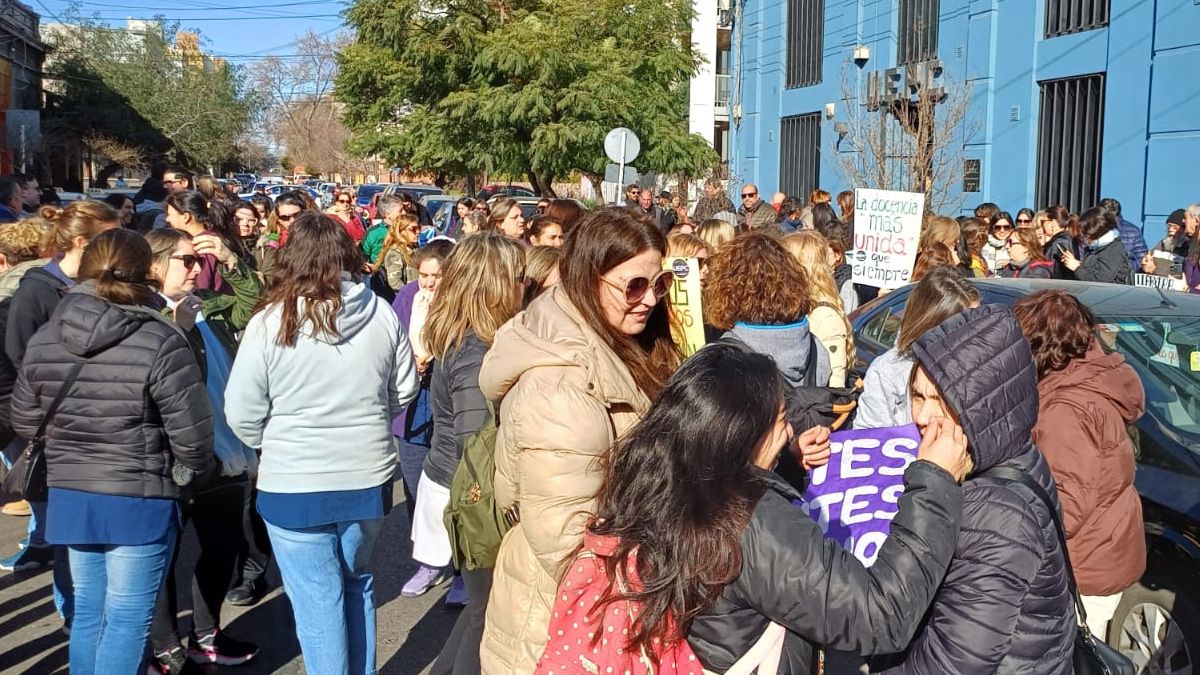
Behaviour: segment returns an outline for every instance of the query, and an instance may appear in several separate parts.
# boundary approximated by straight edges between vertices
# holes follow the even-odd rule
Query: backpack
[[[617,537],[597,535],[585,529],[583,544],[558,586],[548,631],[548,641],[535,669],[535,675],[559,675],[563,673],[620,673],[636,675],[708,675],[685,638],[671,643],[654,638],[655,660],[643,649],[633,653],[626,649],[628,635],[641,608],[637,600],[618,600],[601,608],[599,600],[608,592],[610,579],[603,558],[616,552],[618,541]],[[756,671],[761,675],[772,675],[778,671],[786,632],[779,624],[771,623],[760,639],[727,671],[726,675],[747,675]],[[626,561],[625,569],[616,573],[615,588],[623,596],[637,589],[636,554]],[[674,624],[669,614],[666,621],[666,633],[674,633]]]
[[[495,410],[489,401],[489,417],[482,427],[465,440],[462,457],[451,481],[449,501],[444,513],[444,520],[450,539],[454,567],[459,570],[489,569],[494,566],[503,535],[519,520],[514,507],[504,510],[497,506],[494,493],[495,459],[494,455],[498,433]]]

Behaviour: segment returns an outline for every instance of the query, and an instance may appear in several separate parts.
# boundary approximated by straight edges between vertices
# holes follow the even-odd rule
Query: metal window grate
[[[805,114],[781,118],[780,182],[779,189],[787,194],[804,198],[813,190],[819,188],[820,150],[820,112]]]
[[[1107,26],[1109,22],[1110,10],[1110,0],[1046,0],[1045,23],[1045,37],[1052,37],[1091,30]]]
[[[939,12],[939,0],[900,0],[899,7],[898,40],[898,64],[905,65],[930,60],[936,58],[938,42]]]
[[[822,80],[824,20],[824,0],[788,0],[787,39],[787,53],[786,88],[796,88],[819,84]]]
[[[1036,200],[1039,208],[1061,204],[1076,213],[1099,203],[1100,189],[1105,91],[1105,74],[1092,75],[1040,82],[1040,93]]]

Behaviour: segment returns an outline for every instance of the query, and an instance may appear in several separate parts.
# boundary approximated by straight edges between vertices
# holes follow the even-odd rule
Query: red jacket
[[[1049,462],[1057,484],[1070,555],[1081,595],[1103,596],[1122,592],[1142,576],[1146,563],[1145,537],[1141,503],[1133,484],[1135,471],[1134,449],[1127,428],[1144,413],[1145,392],[1136,373],[1119,353],[1105,354],[1095,340],[1086,355],[1069,363],[1063,370],[1049,373],[1039,383],[1039,416],[1032,437]]]
[[[364,239],[366,230],[361,221],[356,215],[351,215],[349,220],[336,213],[329,213],[329,215],[342,224],[345,229],[354,242],[358,244]]]

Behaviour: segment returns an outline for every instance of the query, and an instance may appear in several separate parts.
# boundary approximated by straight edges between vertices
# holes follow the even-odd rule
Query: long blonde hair
[[[666,257],[671,258],[679,257],[684,258],[696,257],[702,251],[707,251],[708,247],[707,243],[700,238],[694,235],[677,232],[672,232],[667,238],[668,247]]]
[[[405,238],[403,233],[414,225],[420,225],[417,217],[405,212],[398,215],[394,223],[387,226],[387,234],[378,256],[372,265],[372,269],[379,269],[391,249],[396,248],[400,251],[406,265],[411,267],[413,263],[412,252]]]
[[[736,230],[732,224],[720,219],[709,219],[701,223],[696,232],[697,236],[707,244],[709,256],[714,256],[723,246],[734,239],[736,235]]]
[[[525,252],[519,243],[498,233],[486,232],[463,238],[445,263],[442,278],[422,332],[422,340],[429,353],[437,359],[444,359],[447,354],[460,348],[469,330],[490,346],[497,330],[520,310],[521,294],[518,289],[524,278]]]
[[[800,230],[784,236],[781,242],[805,271],[807,275],[810,300],[814,308],[822,304],[832,306],[843,320],[846,330],[846,342],[847,368],[855,362],[855,345],[852,326],[846,316],[846,312],[827,258],[829,246],[825,237],[815,230]]]

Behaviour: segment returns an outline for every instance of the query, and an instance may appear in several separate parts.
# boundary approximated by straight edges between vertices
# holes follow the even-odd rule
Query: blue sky
[[[237,63],[248,64],[267,55],[286,55],[294,53],[292,42],[307,30],[330,34],[336,33],[342,22],[340,14],[348,4],[339,0],[240,0],[201,0],[197,2],[176,4],[141,0],[113,0],[109,2],[87,0],[77,3],[84,16],[98,15],[107,24],[122,25],[126,18],[151,19],[157,14],[179,22],[181,28],[200,31],[205,51]],[[43,23],[57,22],[72,3],[62,0],[22,0],[41,15]]]

